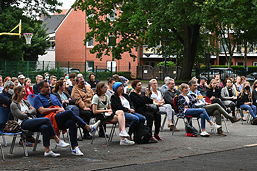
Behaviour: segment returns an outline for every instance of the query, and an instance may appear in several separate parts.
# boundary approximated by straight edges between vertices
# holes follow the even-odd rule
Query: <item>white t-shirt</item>
[[[125,107],[129,109],[130,109],[130,105],[129,102],[125,97],[121,96],[120,95],[121,102],[123,107]]]
[[[152,91],[151,97],[149,98],[154,99],[158,101],[164,100],[163,99],[161,92],[158,90],[157,91],[157,95],[156,93]]]
[[[23,100],[22,100],[20,104],[21,110],[21,112],[25,112],[25,113],[29,111],[29,109],[27,105],[25,104]],[[18,120],[19,125],[22,121],[23,120],[18,119]]]
[[[190,102],[190,100],[188,96],[184,96],[185,99],[188,105]]]

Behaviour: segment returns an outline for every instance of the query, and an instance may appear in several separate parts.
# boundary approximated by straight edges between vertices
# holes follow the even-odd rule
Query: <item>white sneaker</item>
[[[119,134],[120,137],[129,137],[129,133],[128,135],[127,131],[123,130],[125,131],[121,131]]]
[[[76,147],[73,151],[72,149],[72,154],[78,156],[83,156],[84,154],[80,151],[79,147]]]
[[[129,140],[126,138],[120,140],[120,145],[133,145],[136,143],[133,141]]]
[[[222,127],[221,126],[216,124],[215,122],[212,126],[211,124],[211,128],[213,129],[217,129]]]
[[[70,144],[67,143],[62,140],[60,140],[58,141],[60,142],[55,145],[62,148],[65,148],[69,146]]]
[[[97,129],[99,126],[101,122],[99,119],[95,124],[91,125],[90,126],[90,134],[93,135],[96,133]]]
[[[209,137],[211,135],[205,131],[204,131],[200,133],[200,136],[205,137]]]
[[[59,153],[55,153],[52,151],[48,151],[50,152],[44,152],[44,156],[47,157],[59,157],[61,155]]]

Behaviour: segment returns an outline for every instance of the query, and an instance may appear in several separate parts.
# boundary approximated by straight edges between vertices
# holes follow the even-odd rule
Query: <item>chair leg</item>
[[[4,146],[7,147],[7,142],[4,135],[2,137]]]
[[[226,130],[227,133],[229,133],[229,130],[227,126],[227,122],[224,118],[224,123]]]
[[[0,146],[2,158],[2,159],[4,162],[5,158],[2,145],[1,143]]]
[[[115,132],[116,124],[113,124],[112,128],[111,129],[110,136],[108,140],[109,143],[112,142],[113,137]]]
[[[163,114],[165,115],[164,119],[162,123],[161,130],[162,132],[164,130],[165,122],[166,124],[167,114]]]
[[[80,127],[78,127],[78,128],[80,135],[81,139],[83,139],[83,135]]]
[[[35,141],[34,148],[33,146],[33,151],[37,151],[36,150],[37,147],[40,134],[40,132],[37,132],[37,135]]]
[[[107,139],[106,132],[104,126],[105,125],[101,125],[101,126],[103,130],[104,134],[105,138],[104,136],[106,143],[107,147],[109,144]]]
[[[200,126],[199,118],[197,118],[197,121],[199,129],[199,133],[201,133],[201,124]]]
[[[10,154],[13,154],[13,151],[16,139],[17,135],[14,135],[13,138],[12,143],[10,149]]]
[[[72,147],[70,139],[69,132],[67,130],[67,134],[68,142],[69,142],[71,151],[72,151]]]
[[[21,138],[24,152],[25,157],[28,157],[28,152],[26,146],[26,140],[25,136],[21,134]]]
[[[177,118],[174,126],[176,128],[179,118]],[[173,128],[172,132],[172,136],[174,134],[175,130]]]

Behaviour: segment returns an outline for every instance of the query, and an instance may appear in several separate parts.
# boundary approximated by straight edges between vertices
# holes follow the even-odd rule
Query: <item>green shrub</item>
[[[166,61],[166,66],[176,66],[176,64],[174,62],[170,61]],[[164,62],[159,62],[157,65],[158,67],[163,66],[165,66],[165,62],[163,61]]]

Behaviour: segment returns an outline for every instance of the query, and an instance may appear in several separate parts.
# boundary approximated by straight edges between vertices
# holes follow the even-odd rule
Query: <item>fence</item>
[[[166,77],[164,76],[168,76],[172,78],[176,79],[178,75],[179,75],[181,71],[181,67],[166,67],[166,68],[163,66],[157,67],[153,67],[149,65],[146,65],[142,66],[138,66],[137,69],[137,77],[138,79],[149,80],[154,78],[160,80],[162,80]]]
[[[111,67],[107,67],[107,65],[102,63],[94,63],[96,64],[90,66],[88,62],[66,62],[44,61],[11,61],[4,60],[0,61],[0,74],[4,77],[9,76],[13,77],[17,77],[20,74],[22,74],[29,78],[34,79],[36,75],[42,75],[46,72],[49,72],[50,75],[54,75],[58,77],[58,78],[63,77],[65,73],[79,72],[87,75],[88,74],[92,72],[96,74],[97,79],[102,80],[106,80],[106,78],[111,76],[115,73],[121,74],[126,76],[126,77],[130,78],[131,74],[135,76],[136,72],[136,67],[133,67],[129,65],[127,66],[120,65],[120,66]]]

